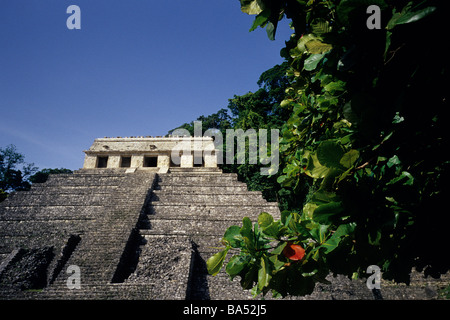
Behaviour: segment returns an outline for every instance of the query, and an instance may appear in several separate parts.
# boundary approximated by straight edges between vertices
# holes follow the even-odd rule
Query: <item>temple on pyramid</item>
[[[205,261],[216,252],[226,228],[233,224],[241,225],[244,215],[256,221],[257,216],[264,211],[279,217],[278,203],[267,202],[258,191],[248,191],[245,183],[238,181],[236,173],[224,173],[218,168],[213,140],[209,137],[120,137],[96,139],[85,155],[83,168],[71,174],[51,175],[45,183],[33,184],[30,191],[16,192],[0,204],[0,299],[249,299],[252,295],[241,288],[238,280],[231,282],[225,273],[212,277],[208,275]]]

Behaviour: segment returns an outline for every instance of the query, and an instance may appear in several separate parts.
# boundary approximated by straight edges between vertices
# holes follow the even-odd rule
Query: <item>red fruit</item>
[[[293,261],[297,261],[301,260],[304,256],[305,255],[305,251],[304,248],[299,245],[288,242],[284,249],[283,250],[283,255],[289,259]]]

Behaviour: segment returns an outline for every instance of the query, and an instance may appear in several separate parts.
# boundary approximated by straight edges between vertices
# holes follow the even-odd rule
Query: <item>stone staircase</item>
[[[33,185],[32,190],[14,194],[0,205],[0,299],[204,299],[249,298],[237,282],[231,283],[224,273],[212,278],[207,273],[205,261],[216,252],[226,228],[234,223],[240,225],[244,216],[249,216],[254,221],[262,210],[279,216],[277,204],[266,202],[259,192],[248,191],[245,184],[238,181],[236,174],[223,174],[217,170],[205,170],[160,174],[143,170],[132,173],[108,170],[80,170],[71,175],[51,175],[46,183]],[[13,265],[36,248],[53,253],[44,276],[46,283],[45,287],[18,290],[17,286],[6,283]],[[69,276],[66,272],[69,265],[80,266],[81,289],[69,289],[66,282]]]
[[[9,287],[4,283],[0,283],[0,298],[71,298],[75,296],[86,299],[102,297],[102,290],[112,291],[105,287],[113,278],[126,245],[143,209],[154,179],[155,173],[126,174],[122,173],[77,173],[69,175],[51,175],[48,181],[42,184],[34,184],[31,191],[16,193],[0,204],[0,253],[2,260],[15,260],[11,255],[16,248],[37,248],[48,247],[52,249],[54,256],[52,263],[48,266],[47,277],[48,286],[40,290],[17,291],[17,288]],[[69,290],[66,285],[67,277],[66,270],[69,265],[80,266],[82,290]],[[88,290],[102,286],[106,288],[100,290]],[[0,274],[8,268],[4,263]]]
[[[217,252],[217,247],[222,246],[220,242],[227,228],[232,225],[241,225],[243,217],[247,216],[254,221],[261,212],[269,212],[279,219],[279,210],[276,203],[270,203],[263,199],[260,192],[248,191],[245,184],[238,181],[236,174],[209,173],[198,174],[192,173],[159,174],[152,194],[147,216],[140,228],[140,234],[145,237],[146,244],[142,246],[141,258],[134,275],[130,281],[140,281],[141,277],[149,276],[146,270],[151,262],[142,257],[148,256],[157,243],[163,242],[167,250],[158,257],[161,262],[164,258],[167,262],[175,260],[185,265],[169,276],[176,283],[185,283],[185,298],[190,299],[247,299],[251,297],[248,292],[244,292],[237,281],[231,282],[224,272],[214,277],[208,275],[205,261],[212,255]],[[170,250],[184,252],[190,246],[191,258],[179,258],[179,254]]]

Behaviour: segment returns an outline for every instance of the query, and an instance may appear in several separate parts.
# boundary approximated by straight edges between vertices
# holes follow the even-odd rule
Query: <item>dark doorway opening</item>
[[[157,167],[157,156],[145,156],[143,166],[146,167]]]
[[[121,158],[121,162],[120,167],[122,167],[126,168],[131,167],[131,156],[122,156]]]
[[[99,156],[97,160],[97,168],[107,168],[108,158],[108,156]]]

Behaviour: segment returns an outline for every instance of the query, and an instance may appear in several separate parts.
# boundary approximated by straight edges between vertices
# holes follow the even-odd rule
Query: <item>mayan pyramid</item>
[[[207,273],[205,261],[216,252],[226,228],[233,224],[241,224],[243,216],[247,216],[254,220],[263,211],[279,216],[278,206],[263,199],[260,192],[248,191],[245,184],[238,181],[236,174],[224,173],[218,168],[212,138],[150,137],[96,139],[86,154],[83,168],[71,174],[51,175],[45,184],[33,184],[31,191],[15,193],[0,204],[0,299],[247,299],[252,296],[241,289],[238,281],[230,282],[225,273],[212,278]],[[196,145],[201,152],[181,153],[178,162],[172,160],[171,151],[181,142]],[[70,285],[74,265],[79,271],[79,287]]]

